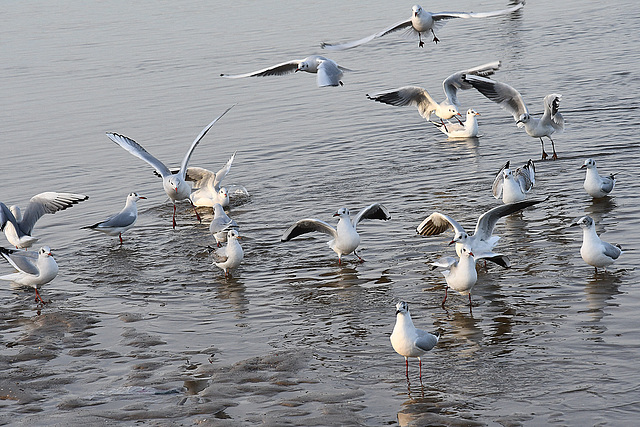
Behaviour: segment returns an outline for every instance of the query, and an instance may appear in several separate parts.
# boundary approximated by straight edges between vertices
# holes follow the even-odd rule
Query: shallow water
[[[86,193],[90,200],[38,222],[34,234],[53,249],[61,271],[42,291],[48,305],[37,307],[31,291],[0,287],[4,310],[0,314],[0,424],[78,425],[141,422],[150,424],[389,425],[622,425],[639,418],[640,375],[633,367],[640,345],[636,316],[640,303],[637,268],[638,186],[633,179],[640,164],[635,119],[638,107],[639,15],[634,2],[555,1],[528,2],[514,17],[450,22],[438,34],[442,43],[419,49],[416,42],[393,34],[350,51],[326,53],[317,48],[319,41],[353,40],[407,17],[410,6],[380,1],[299,5],[279,2],[187,3],[10,3],[0,18],[4,108],[0,109],[4,203],[24,205],[30,196],[47,190]],[[502,237],[497,249],[509,255],[514,266],[508,271],[492,266],[480,272],[470,313],[465,297],[452,293],[443,311],[444,278],[427,263],[450,253],[447,236],[424,238],[414,234],[418,222],[435,210],[446,212],[471,229],[479,214],[498,204],[489,191],[495,174],[507,159],[517,165],[540,157],[540,144],[515,127],[510,117],[475,91],[461,93],[461,102],[480,111],[481,139],[448,141],[411,108],[395,108],[366,100],[365,94],[416,83],[441,99],[441,81],[450,73],[496,59],[504,62],[495,78],[518,87],[532,112],[540,112],[545,94],[561,92],[566,131],[554,137],[560,160],[537,163],[537,183],[532,195],[547,202],[501,221],[495,232]],[[105,130],[129,135],[170,166],[178,165],[189,144],[205,124],[236,102],[235,108],[216,125],[195,151],[190,164],[217,170],[237,150],[237,158],[225,183],[246,186],[251,198],[232,203],[230,214],[241,226],[246,260],[229,280],[210,262],[209,212],[199,225],[187,205],[178,206],[178,229],[171,230],[171,207],[150,167],[107,140]],[[363,264],[348,256],[341,267],[320,234],[280,244],[279,237],[290,223],[305,216],[327,220],[342,205],[355,211],[378,200],[391,210],[392,220],[361,223]],[[341,88],[316,88],[314,76],[301,73],[274,78],[226,80],[219,73],[240,73],[321,52],[350,69]],[[389,344],[397,300],[408,300],[416,326],[444,334],[436,347],[424,357],[422,382],[413,360],[407,382],[403,360]],[[591,214],[605,240],[621,244],[627,251],[606,273],[596,273],[579,258],[580,230],[566,227],[576,217]],[[139,203],[140,217],[120,248],[116,239],[79,229],[119,210],[131,190],[149,197]],[[602,172],[618,172],[618,184],[611,197],[593,202],[582,189],[584,171],[577,170],[587,156],[596,159]],[[497,1],[460,1],[455,10],[491,10],[505,7]],[[448,2],[425,5],[428,10],[449,10]]]

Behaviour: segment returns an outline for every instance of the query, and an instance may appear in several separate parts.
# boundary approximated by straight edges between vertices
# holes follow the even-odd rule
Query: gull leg
[[[176,212],[176,206],[174,202],[173,209],[173,229],[177,228],[176,227],[176,222],[175,218]]]
[[[458,116],[453,116],[456,118],[460,125],[464,126],[464,124],[460,119]]]
[[[123,244],[123,240],[121,236],[121,233],[119,233],[119,238],[121,246]]]
[[[405,355],[406,374],[407,378],[408,380],[408,359]]]
[[[419,38],[419,47],[423,48],[422,47],[424,46],[424,42],[422,40],[421,34],[422,33],[418,32]]]
[[[47,304],[46,303],[41,297],[39,293],[37,288],[35,288],[35,301],[38,302],[38,301],[43,304]]]
[[[558,157],[555,148],[555,144],[552,138],[549,135],[549,139],[551,140],[553,152],[552,157],[553,160],[557,160]]]
[[[358,258],[360,262],[364,262],[364,260],[354,249],[354,253]]]
[[[544,149],[544,142],[541,136],[540,138],[542,149],[542,160],[546,160],[546,159],[548,156]]]
[[[419,361],[419,374],[420,380],[422,376],[421,369],[421,359],[422,358],[418,357]]]
[[[441,304],[441,305],[444,310],[444,306],[447,299],[448,293],[448,285],[445,289],[445,296]]]
[[[197,219],[201,224],[201,218],[194,204],[193,204],[190,199],[189,201],[193,209]]]
[[[436,44],[440,41],[435,34],[435,33],[432,28],[431,31],[433,35],[433,40],[435,44],[436,42]]]
[[[446,132],[448,132],[448,130],[442,119],[441,118],[441,123],[443,126]]]

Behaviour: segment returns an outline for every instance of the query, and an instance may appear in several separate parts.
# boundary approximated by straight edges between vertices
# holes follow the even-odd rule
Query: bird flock
[[[462,108],[457,91],[474,89],[513,116],[516,125],[541,142],[541,160],[547,160],[544,137],[552,144],[552,160],[558,158],[552,134],[564,131],[564,119],[559,111],[560,94],[552,93],[544,97],[542,116],[533,117],[519,92],[511,86],[493,79],[502,65],[499,60],[453,73],[442,82],[445,99],[438,103],[422,86],[406,86],[365,96],[370,100],[395,106],[415,106],[421,116],[449,138],[478,138],[478,112],[469,107],[464,122],[460,119]],[[527,196],[534,188],[536,180],[534,161],[530,159],[523,165],[511,170],[508,160],[497,174],[491,189],[494,197],[503,203],[479,216],[474,232],[470,234],[448,214],[433,212],[415,228],[421,236],[433,236],[452,230],[456,256],[447,256],[430,263],[435,268],[441,268],[446,284],[443,308],[447,299],[449,288],[468,297],[470,310],[472,306],[471,292],[478,279],[478,261],[494,263],[504,268],[512,267],[508,255],[493,251],[500,237],[493,235],[494,227],[501,218],[542,203],[543,199],[527,200]],[[176,202],[187,201],[193,208],[197,220],[201,221],[197,208],[212,208],[213,216],[209,229],[216,245],[212,250],[215,265],[228,277],[243,261],[244,253],[240,243],[240,227],[224,210],[230,206],[229,190],[221,184],[236,158],[236,152],[218,172],[188,165],[194,150],[216,123],[231,110],[231,106],[203,128],[188,148],[178,169],[171,170],[132,138],[113,132],[105,133],[111,141],[151,166],[162,181],[163,189],[173,206],[172,228],[176,228]],[[15,285],[35,288],[36,300],[43,304],[38,288],[54,279],[59,272],[50,247],[44,245],[36,252],[28,250],[39,240],[31,235],[37,220],[46,214],[55,214],[89,198],[84,194],[45,192],[32,197],[23,213],[15,206],[8,207],[0,201],[0,226],[13,250],[0,246],[0,253],[17,272],[0,276]],[[371,203],[353,216],[347,207],[340,207],[333,216],[339,218],[336,226],[315,218],[300,219],[283,232],[280,242],[287,242],[306,233],[318,232],[331,236],[326,245],[338,255],[338,264],[342,264],[344,256],[351,254],[363,261],[357,250],[361,242],[356,228],[364,219],[391,220],[390,211],[381,203]],[[511,14],[525,7],[523,1],[506,9],[488,12],[427,12],[417,5],[413,6],[411,17],[361,39],[343,43],[322,42],[320,47],[329,51],[352,49],[398,31],[418,37],[418,46],[422,49],[428,36],[437,44],[440,40],[436,35],[447,21],[454,19],[487,18]],[[343,87],[344,73],[352,71],[323,56],[312,55],[300,60],[291,60],[253,72],[238,74],[219,74],[225,78],[266,77],[301,72],[316,74],[318,87]],[[408,357],[417,357],[421,366],[421,356],[438,344],[440,336],[415,328],[407,302],[401,301],[396,304],[396,322],[390,338],[393,349],[405,359],[408,374]],[[619,246],[602,241],[596,232],[594,219],[583,215],[570,225],[583,228],[583,242],[580,253],[584,261],[597,271],[612,264],[623,253]],[[134,192],[127,196],[124,208],[118,213],[85,228],[118,237],[120,245],[124,244],[122,234],[135,225],[138,216],[137,202],[146,198]],[[605,177],[598,174],[595,160],[587,158],[581,168],[587,170],[583,189],[593,198],[608,197],[616,183],[615,173]],[[240,192],[249,195],[243,186]]]

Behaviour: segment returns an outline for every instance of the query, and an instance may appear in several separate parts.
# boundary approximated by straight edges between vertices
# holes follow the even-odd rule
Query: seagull
[[[239,266],[243,259],[244,255],[242,248],[237,240],[242,238],[235,229],[233,229],[227,232],[227,245],[216,250],[215,254],[219,261],[214,264],[225,272],[225,278],[230,275],[231,270]]]
[[[532,118],[529,111],[520,93],[515,89],[509,85],[479,76],[475,75],[464,75],[463,80],[470,84],[482,94],[489,99],[500,105],[503,109],[511,114],[514,118],[518,127],[524,127],[527,134],[532,137],[540,139],[542,146],[542,160],[545,160],[548,156],[544,149],[544,142],[542,138],[546,136],[551,141],[553,150],[553,160],[557,159],[557,154],[555,150],[555,144],[551,136],[555,132],[561,133],[564,128],[564,119],[559,112],[559,103],[562,97],[560,94],[553,93],[544,97],[544,112],[541,118]]]
[[[531,159],[524,165],[517,168],[513,171],[509,168],[510,162],[506,162],[499,172],[494,181],[492,187],[493,196],[498,200],[502,197],[503,203],[507,204],[521,201],[525,199],[525,195],[530,192],[535,184],[535,165]]]
[[[221,74],[222,77],[231,78],[278,76],[288,74],[300,71],[317,74],[317,83],[318,87],[333,86],[343,86],[341,79],[344,73],[352,70],[341,66],[334,61],[325,57],[316,55],[312,55],[300,60],[294,60],[278,64],[271,67],[248,73],[235,75]]]
[[[586,177],[583,186],[587,193],[594,198],[601,198],[609,194],[614,188],[616,181],[615,174],[611,174],[607,177],[600,176],[597,171],[596,165],[596,161],[588,157],[584,162],[580,169],[586,169]]]
[[[396,303],[396,322],[392,333],[390,339],[393,349],[399,354],[405,358],[406,374],[408,378],[408,357],[417,357],[419,361],[420,371],[420,379],[421,377],[421,356],[435,346],[439,339],[439,334],[435,335],[415,327],[410,316],[408,304],[403,301]]]
[[[210,230],[216,241],[218,247],[227,240],[228,231],[231,229],[239,230],[238,224],[226,214],[220,202],[213,205],[214,217],[210,225]]]
[[[442,123],[432,122],[438,129],[450,138],[472,138],[478,136],[478,124],[476,116],[481,114],[472,109],[468,109],[466,115],[466,121],[462,124],[448,122],[446,125]]]
[[[190,194],[190,199],[195,206],[200,206],[213,207],[217,202],[223,207],[229,206],[229,195],[226,187],[220,187],[222,181],[228,173],[237,153],[235,151],[224,167],[215,173],[203,168],[195,167],[191,167],[187,169],[186,177],[187,181],[193,181],[193,185],[194,191]]]
[[[333,216],[339,218],[336,228],[321,220],[308,218],[300,220],[288,228],[281,237],[281,241],[285,242],[303,234],[316,231],[330,235],[333,239],[326,243],[338,256],[338,263],[341,264],[341,259],[343,255],[354,253],[360,261],[364,260],[355,252],[360,242],[360,237],[356,230],[358,223],[365,219],[372,219],[389,220],[391,217],[386,207],[379,203],[374,203],[363,209],[351,220],[349,210],[345,207],[340,208]]]
[[[468,246],[464,245],[461,249],[461,254],[459,259],[452,257],[444,257],[431,264],[435,267],[442,267],[447,269],[442,272],[448,285],[445,291],[445,296],[442,302],[443,309],[447,296],[448,287],[453,289],[463,295],[468,295],[469,299],[469,305],[471,308],[471,290],[476,283],[477,277],[476,265],[474,255]]]
[[[0,280],[10,281],[23,286],[29,286],[35,288],[35,300],[45,304],[38,291],[38,286],[48,283],[54,279],[58,273],[58,266],[52,255],[51,250],[48,246],[42,246],[38,252],[7,249],[0,246],[0,253],[17,271],[16,273],[0,276]]]
[[[134,225],[138,216],[136,201],[147,198],[139,195],[137,193],[133,192],[127,196],[125,206],[119,213],[112,216],[103,221],[97,223],[93,225],[81,228],[87,229],[91,229],[102,232],[113,237],[118,234],[121,246],[123,243],[122,234]]]
[[[18,249],[25,249],[30,247],[39,239],[30,235],[37,221],[45,214],[53,214],[59,211],[64,210],[80,202],[89,199],[87,195],[69,193],[43,192],[32,197],[24,211],[24,216],[18,206],[11,206],[9,209],[4,203],[0,202],[0,231],[4,231],[6,237],[9,242]]]
[[[615,245],[602,241],[596,232],[595,224],[592,218],[588,216],[584,216],[579,218],[569,226],[580,226],[583,230],[583,242],[580,251],[581,256],[584,261],[595,268],[595,272],[598,273],[598,267],[603,268],[606,272],[606,266],[611,265],[623,253],[620,245]]]
[[[499,219],[503,217],[514,213],[543,201],[544,200],[528,200],[498,206],[482,214],[479,218],[473,235],[469,236],[461,225],[449,216],[435,212],[423,220],[417,228],[417,232],[424,236],[438,235],[452,227],[455,233],[454,237],[449,244],[456,243],[456,252],[461,258],[464,245],[468,245],[470,250],[474,255],[475,260],[483,259],[491,261],[506,268],[510,267],[509,259],[503,255],[494,253],[491,251],[501,237],[492,235],[495,226]]]
[[[503,15],[516,11],[525,6],[523,1],[509,8],[501,10],[489,12],[470,13],[464,12],[443,12],[433,13],[425,11],[418,5],[413,5],[411,18],[399,22],[379,32],[364,38],[351,42],[335,44],[336,43],[321,43],[322,49],[335,50],[343,50],[353,48],[390,33],[401,30],[406,30],[407,35],[417,35],[419,40],[419,47],[423,47],[424,43],[422,37],[430,33],[433,35],[433,40],[436,44],[440,41],[436,36],[435,31],[440,29],[449,19],[460,18],[464,19],[473,18],[482,18]]]
[[[440,103],[436,102],[424,88],[417,86],[405,86],[395,90],[372,95],[366,95],[368,99],[396,106],[405,106],[409,105],[416,106],[421,116],[431,122],[431,116],[434,114],[441,119],[440,122],[448,132],[447,124],[446,126],[442,120],[447,120],[453,117],[461,116],[459,112],[461,107],[457,96],[458,90],[462,90],[471,89],[473,86],[463,80],[463,75],[469,75],[488,76],[492,75],[498,70],[501,65],[501,61],[495,61],[483,65],[454,73],[445,79],[442,84],[446,98]]]
[[[176,173],[172,173],[167,166],[147,152],[143,147],[133,140],[125,136],[115,133],[107,132],[107,136],[114,142],[137,157],[151,165],[163,178],[163,186],[166,193],[173,203],[173,227],[175,230],[176,224],[175,218],[176,208],[175,201],[189,199],[191,192],[191,188],[185,181],[187,166],[192,153],[198,144],[214,124],[232,108],[233,106],[226,110],[203,129],[193,142],[183,159],[180,168]],[[200,221],[200,217],[194,207],[196,217]]]

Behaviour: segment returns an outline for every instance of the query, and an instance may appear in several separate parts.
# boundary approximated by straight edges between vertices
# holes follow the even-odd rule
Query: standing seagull
[[[382,204],[374,203],[360,211],[353,220],[351,220],[349,210],[345,207],[339,209],[333,216],[338,216],[339,220],[336,228],[323,221],[316,219],[303,219],[298,221],[287,229],[281,238],[282,243],[288,241],[300,235],[307,233],[316,231],[330,235],[333,239],[326,243],[339,256],[338,263],[341,264],[341,257],[352,252],[362,261],[364,260],[357,254],[356,250],[360,242],[360,237],[356,230],[358,223],[364,219],[372,219],[389,220],[391,217],[387,209]]]
[[[446,97],[441,103],[436,102],[424,88],[417,86],[405,86],[395,90],[372,95],[366,95],[368,99],[396,106],[416,106],[421,116],[430,122],[433,114],[440,118],[441,123],[448,132],[448,128],[443,121],[460,115],[459,111],[461,107],[457,96],[458,90],[462,90],[471,89],[473,86],[463,80],[463,76],[468,75],[489,76],[494,74],[498,70],[501,65],[501,61],[495,61],[483,65],[454,73],[445,79],[442,84],[443,90]]]
[[[493,230],[499,219],[533,205],[542,202],[542,200],[532,200],[500,205],[482,214],[479,218],[473,235],[469,236],[461,225],[449,216],[436,212],[423,220],[417,228],[417,232],[424,236],[438,235],[451,228],[456,232],[449,244],[456,243],[455,247],[458,256],[462,256],[463,246],[468,245],[471,252],[475,254],[475,259],[486,259],[494,262],[506,268],[510,266],[508,258],[502,255],[491,252],[493,248],[501,237],[492,235]]]
[[[225,272],[225,277],[227,277],[231,274],[231,270],[239,266],[243,259],[244,253],[238,241],[241,237],[235,229],[228,231],[227,241],[227,245],[216,250],[215,254],[219,261],[214,264]]]
[[[228,173],[237,153],[234,152],[230,159],[219,171],[215,173],[206,169],[197,167],[188,167],[186,175],[186,179],[193,182],[194,191],[190,194],[190,199],[195,206],[213,207],[217,202],[223,207],[229,206],[229,197],[227,188],[219,186]]]
[[[513,172],[509,167],[509,161],[503,166],[496,177],[492,186],[493,196],[497,199],[502,198],[504,204],[518,202],[524,200],[526,193],[530,192],[535,184],[535,165],[530,158],[527,163],[521,167],[516,168]]]
[[[313,55],[300,60],[294,60],[286,62],[253,72],[235,75],[221,74],[222,77],[231,78],[278,76],[288,74],[300,71],[317,74],[317,83],[318,87],[333,86],[344,86],[341,80],[344,71],[352,71],[347,68],[341,66],[331,59],[321,56]]]
[[[473,253],[470,251],[468,246],[462,246],[461,253],[459,260],[453,257],[444,257],[431,264],[435,267],[440,267],[447,268],[443,272],[447,285],[445,289],[445,296],[441,304],[443,308],[448,295],[448,288],[451,288],[463,295],[468,294],[469,302],[469,306],[471,309],[471,291],[477,280],[477,274],[475,261]]]
[[[119,213],[112,216],[103,221],[97,223],[91,226],[81,227],[85,229],[91,229],[102,232],[111,236],[119,235],[120,244],[123,244],[122,234],[133,226],[138,218],[137,205],[137,200],[146,199],[146,197],[140,196],[136,193],[130,193],[127,197],[125,205],[123,209]]]
[[[58,266],[52,255],[51,250],[48,246],[42,246],[38,252],[30,251],[19,251],[0,247],[0,253],[17,271],[16,273],[0,276],[0,280],[10,281],[20,285],[33,287],[35,290],[35,300],[45,304],[38,291],[38,286],[48,283],[56,277],[58,273]]]
[[[443,123],[432,122],[439,130],[450,138],[473,138],[478,136],[478,122],[476,116],[481,115],[473,109],[468,109],[466,115],[466,119],[464,123],[453,123],[449,122],[445,124]]]
[[[623,253],[620,245],[615,245],[602,241],[595,230],[595,224],[592,218],[588,216],[584,216],[577,219],[571,226],[580,226],[583,230],[583,242],[580,251],[581,256],[586,263],[594,267],[597,274],[599,266],[606,271],[606,266],[611,265]]]
[[[396,322],[392,333],[390,339],[393,349],[399,354],[405,358],[406,374],[408,378],[408,357],[417,357],[419,361],[420,375],[421,379],[421,356],[435,346],[439,339],[439,335],[435,335],[415,327],[410,316],[408,304],[403,301],[396,304]]]
[[[557,154],[555,150],[555,145],[551,135],[555,132],[561,133],[564,128],[564,119],[559,112],[559,103],[562,97],[561,95],[555,93],[548,95],[544,98],[544,112],[541,118],[534,118],[530,116],[529,111],[520,93],[515,89],[509,85],[479,76],[473,75],[466,75],[462,79],[469,83],[482,94],[489,99],[500,105],[503,109],[512,115],[518,127],[524,127],[527,134],[532,137],[540,139],[542,147],[542,160],[546,159],[548,156],[544,149],[544,142],[542,137],[546,136],[551,141],[553,150],[552,158],[557,160]]]
[[[483,18],[504,15],[518,10],[524,6],[524,0],[514,6],[502,10],[487,12],[472,13],[462,12],[443,12],[433,13],[425,11],[418,5],[413,5],[411,18],[397,23],[379,32],[364,38],[350,42],[337,44],[331,43],[320,43],[322,48],[330,50],[341,50],[353,48],[390,33],[401,30],[405,30],[408,35],[417,35],[419,40],[419,47],[423,47],[424,43],[422,37],[429,33],[433,34],[433,41],[437,44],[440,40],[436,37],[435,30],[439,30],[449,19],[460,18],[464,19],[473,18]]]
[[[189,199],[191,192],[191,186],[185,182],[185,178],[187,169],[187,165],[193,151],[212,126],[234,106],[232,106],[206,126],[194,140],[182,161],[180,168],[177,173],[172,173],[167,166],[147,152],[143,147],[133,140],[125,136],[115,133],[107,132],[107,136],[114,142],[137,157],[151,165],[163,178],[163,186],[166,193],[173,203],[173,227],[175,230],[176,224],[175,218],[176,210],[175,201]],[[196,217],[200,221],[200,217],[194,207]]]
[[[87,195],[68,193],[44,192],[32,197],[24,211],[24,216],[18,206],[13,206],[8,208],[4,203],[0,202],[0,231],[4,231],[7,240],[14,246],[19,249],[25,249],[30,247],[39,239],[31,236],[33,228],[38,220],[45,214],[53,214],[59,211],[64,210],[80,202],[89,199]]]
[[[210,225],[210,230],[216,241],[218,247],[223,243],[227,241],[228,231],[231,229],[239,230],[238,224],[226,214],[221,204],[217,203],[213,205],[214,217]]]
[[[580,169],[586,169],[586,177],[583,186],[587,193],[594,198],[601,198],[609,194],[613,189],[616,183],[615,174],[611,174],[607,177],[600,176],[597,171],[596,165],[596,161],[588,157]]]

